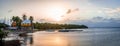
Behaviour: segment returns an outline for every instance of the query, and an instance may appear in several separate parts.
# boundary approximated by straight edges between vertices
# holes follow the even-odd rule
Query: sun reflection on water
[[[54,41],[57,43],[60,43],[62,40],[58,37],[56,38],[55,39]]]
[[[37,35],[36,35],[34,40],[35,42],[35,46],[68,46],[69,43],[67,38],[59,34],[54,35],[52,34],[42,34],[44,35],[39,34]]]

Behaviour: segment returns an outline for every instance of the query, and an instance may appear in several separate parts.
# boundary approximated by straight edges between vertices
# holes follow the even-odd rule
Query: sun
[[[55,21],[61,21],[62,19],[62,17],[60,16],[56,17],[54,17]]]
[[[54,21],[61,21],[62,19],[63,14],[64,15],[66,11],[65,12],[65,8],[56,6],[57,7],[53,6],[55,7],[50,7],[48,10],[48,14],[52,17]]]

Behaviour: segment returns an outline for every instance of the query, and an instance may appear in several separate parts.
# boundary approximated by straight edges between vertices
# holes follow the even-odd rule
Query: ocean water
[[[34,41],[32,46],[120,46],[120,28],[89,28],[87,29],[73,29],[76,30],[84,30],[82,31],[77,31],[63,32],[49,31],[40,31],[33,33],[33,41]]]

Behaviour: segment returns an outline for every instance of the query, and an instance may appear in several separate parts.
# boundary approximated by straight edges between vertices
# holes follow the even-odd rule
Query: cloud
[[[111,7],[112,8],[119,7],[120,2],[119,4],[120,0],[90,0],[89,2],[97,6],[104,7]]]
[[[100,12],[100,11],[108,15],[112,16],[116,15],[120,15],[120,8],[102,8],[102,10],[97,11]]]
[[[119,11],[120,13],[119,8],[111,9],[110,8],[108,9],[104,12],[111,14],[119,13]]]
[[[77,9],[68,9],[66,13],[67,14],[69,14],[79,11],[79,8],[75,8]]]
[[[91,19],[89,20],[96,23],[97,22],[101,22],[112,23],[110,22],[114,23],[112,22],[119,23],[120,23],[120,18],[116,18],[110,17],[111,18],[97,16],[95,17],[94,17]]]
[[[93,17],[97,17],[100,16],[98,17],[109,18],[113,18],[117,20],[120,20],[120,8],[119,7],[117,8],[100,8],[96,9],[96,13],[94,13],[94,16],[96,14],[96,16]]]
[[[9,11],[8,9],[8,13],[12,12],[13,10],[11,8]]]

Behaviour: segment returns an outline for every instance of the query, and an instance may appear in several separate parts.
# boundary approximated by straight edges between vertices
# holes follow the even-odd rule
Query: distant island
[[[70,24],[60,24],[48,23],[39,23],[37,22],[32,24],[34,24],[33,28],[34,26],[34,29],[44,30],[49,29],[76,29],[85,28],[89,28],[87,26],[83,25]],[[0,28],[10,27],[9,26],[9,25],[2,23],[0,23]]]
[[[89,28],[87,26],[83,25],[70,24],[60,24],[48,23],[40,23],[36,22],[35,24],[34,22],[34,28],[37,29],[44,29],[42,30],[47,29],[76,29],[85,28]]]

